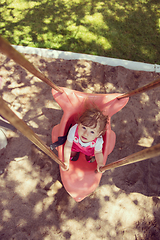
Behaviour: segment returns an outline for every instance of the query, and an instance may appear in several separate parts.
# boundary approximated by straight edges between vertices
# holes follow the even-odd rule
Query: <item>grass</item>
[[[7,39],[13,44],[35,47],[46,48],[83,53],[103,56],[157,64],[160,64],[160,5],[158,0],[107,0],[47,0],[1,0],[0,5],[0,34]]]

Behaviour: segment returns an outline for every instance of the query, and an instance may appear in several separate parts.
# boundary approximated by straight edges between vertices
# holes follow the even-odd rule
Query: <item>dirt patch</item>
[[[40,151],[27,139],[19,132],[5,129],[8,143],[5,149],[0,150],[0,169],[5,171],[0,177],[0,196],[1,200],[0,205],[1,216],[0,223],[0,240],[40,240],[69,239],[73,240],[82,239],[130,240],[135,239],[160,239],[160,184],[160,162],[158,157],[105,172],[98,187],[95,192],[78,204],[66,192],[61,182],[58,165]],[[30,126],[33,130],[47,145],[51,145],[51,131],[54,126],[59,123],[63,113],[59,106],[53,99],[50,87],[27,72],[14,62],[3,55],[0,55],[1,64],[0,69],[0,75],[3,80],[0,92],[3,98],[11,109]],[[83,60],[58,60],[25,54],[27,58],[57,85],[85,92],[104,93],[123,93],[145,85],[160,76],[156,73],[129,70],[119,66],[114,67]],[[117,135],[115,148],[108,158],[107,164],[160,142],[160,113],[160,99],[159,88],[147,92],[131,97],[127,105],[119,112],[112,117],[112,129]]]

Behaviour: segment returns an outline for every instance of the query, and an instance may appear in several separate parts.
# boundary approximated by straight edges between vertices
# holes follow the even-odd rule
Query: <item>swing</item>
[[[109,116],[109,123],[106,127],[106,133],[103,137],[104,141],[103,148],[104,159],[103,162],[105,165],[108,156],[112,151],[115,145],[115,140],[116,138],[115,133],[111,129],[110,121],[112,116],[123,108],[127,104],[129,97],[138,93],[141,93],[147,90],[160,86],[160,79],[158,79],[145,86],[122,95],[118,94],[89,94],[76,91],[65,88],[61,88],[57,86],[32,65],[24,56],[17,51],[4,39],[0,35],[0,49],[2,53],[6,55],[20,65],[53,88],[52,93],[54,98],[64,111],[60,124],[55,126],[52,131],[52,142],[55,143],[59,140],[64,140],[70,125],[75,123],[75,119],[77,115],[83,112],[84,106],[86,103],[95,103],[103,112],[105,114]],[[83,154],[81,153],[77,162],[70,162],[70,167],[69,171],[65,172],[60,169],[62,181],[69,194],[78,202],[82,200],[96,189],[99,184],[102,174],[95,171],[96,167],[96,162],[88,163],[85,159]],[[25,136],[38,147],[61,166],[65,168],[63,161],[63,145],[57,147],[59,159],[51,150],[32,130],[24,121],[17,117],[15,113],[8,107],[4,100],[0,96],[0,114],[7,120]],[[150,147],[100,168],[101,171],[115,168],[139,161],[158,156],[160,155],[160,144]]]
[[[66,135],[70,126],[75,124],[75,119],[77,115],[82,113],[86,103],[92,103],[96,104],[99,109],[103,111],[104,115],[108,115],[109,119],[109,123],[106,127],[106,132],[103,138],[104,142],[103,147],[103,153],[104,157],[103,160],[104,166],[106,162],[107,157],[112,151],[115,145],[116,137],[115,133],[111,130],[111,126],[110,122],[111,116],[122,109],[128,102],[129,98],[124,98],[120,100],[116,99],[120,94],[89,94],[80,92],[65,88],[62,88],[63,92],[64,93],[60,93],[53,89],[52,90],[53,97],[63,110],[64,112],[60,123],[53,128],[52,133],[52,143],[58,142],[58,138]],[[83,153],[80,154],[78,161],[70,161],[70,167],[68,171],[64,171],[60,169],[61,178],[64,186],[66,190],[77,202],[81,201],[95,190],[99,184],[100,180],[102,176],[102,173],[94,173],[97,165],[96,161],[92,163],[87,162]],[[64,149],[64,145],[57,146],[58,154],[60,160],[64,161],[63,153]]]

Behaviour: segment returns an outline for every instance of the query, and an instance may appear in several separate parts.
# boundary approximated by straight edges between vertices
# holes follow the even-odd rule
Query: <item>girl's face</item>
[[[80,123],[78,126],[78,134],[82,142],[86,142],[85,143],[93,141],[95,138],[99,137],[101,133],[100,134],[99,127],[100,127],[98,123],[96,127],[97,128],[87,127],[85,126]]]

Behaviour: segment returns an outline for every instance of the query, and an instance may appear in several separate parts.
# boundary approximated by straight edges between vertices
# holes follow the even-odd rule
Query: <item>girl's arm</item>
[[[69,170],[69,166],[71,153],[72,144],[74,143],[72,143],[67,140],[66,141],[64,148],[64,164],[66,165],[66,169],[65,170],[62,166],[61,168],[64,172],[65,171]]]
[[[102,151],[98,152],[95,151],[95,157],[97,164],[97,171],[101,173],[104,173],[102,172],[101,172],[99,168],[103,166],[104,166],[103,161],[103,155]]]

